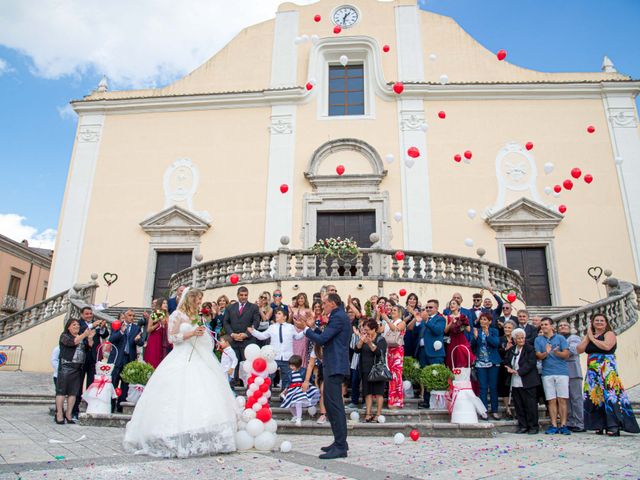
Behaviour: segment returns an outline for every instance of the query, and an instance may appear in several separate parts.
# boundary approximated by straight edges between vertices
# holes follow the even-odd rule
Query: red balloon
[[[322,18],[321,15],[317,14],[314,17],[314,21],[316,22],[320,22]]]
[[[412,158],[416,158],[420,156],[420,153],[418,148],[412,146],[407,150],[407,154]]]
[[[554,192],[559,193],[561,192],[562,188],[560,185],[555,185],[553,188]]]
[[[397,251],[395,254],[395,259],[399,261],[402,261],[405,257],[405,256],[404,252],[400,251]]]
[[[580,169],[576,167],[571,170],[571,176],[576,179],[581,178],[579,177],[583,174],[582,173]]]
[[[254,392],[252,397],[256,403],[261,397],[262,397],[264,392],[262,392],[261,393],[260,388],[257,388],[259,389]]]
[[[239,282],[239,276],[237,274],[233,274],[230,276],[230,280],[231,284],[235,285],[236,284]]]
[[[256,402],[256,401],[252,396],[248,398],[247,399],[245,403],[245,408],[247,409],[251,409],[252,407]]]
[[[462,158],[460,154],[456,154],[454,157],[454,161],[459,162],[461,162]]]
[[[404,90],[404,86],[402,82],[397,82],[393,85],[393,89],[396,94],[401,94]]]
[[[313,84],[309,82],[306,85],[306,89],[309,91],[313,89]]]
[[[382,49],[384,53],[385,52],[386,53],[390,51],[390,46],[385,44]]]
[[[496,57],[497,55],[498,60],[501,61],[505,59],[507,55],[507,51],[502,49],[498,51]]]
[[[252,365],[254,370],[259,373],[264,371],[267,367],[267,362],[262,358],[256,358],[255,360],[254,358]]]
[[[594,133],[595,131],[595,127],[591,125],[587,127],[587,132],[590,133]]]
[[[402,297],[406,295],[407,293],[406,289],[403,288],[399,290],[399,295]]]
[[[410,437],[413,441],[417,441],[419,439],[420,435],[419,431],[415,429],[412,429],[410,433]]]
[[[283,184],[280,186],[280,190],[283,194],[287,193],[287,192],[289,188],[287,184]]]
[[[471,159],[472,157],[472,152],[468,150],[464,152],[464,155],[466,159]]]
[[[593,176],[590,174],[586,174],[584,177],[584,181],[588,184],[590,184],[593,180]]]
[[[528,150],[532,150],[534,146],[535,145],[531,142],[527,142],[525,146],[526,149]]]
[[[112,326],[113,331],[119,331],[122,325],[121,321],[117,320],[113,322],[112,322],[111,326]]]
[[[445,119],[446,117],[446,113],[443,111],[441,111],[438,113],[438,117],[441,119]]]
[[[563,214],[566,212],[567,208],[564,204],[561,204],[558,208],[559,212]]]
[[[573,183],[571,180],[567,179],[563,182],[563,187],[567,190],[571,190],[573,187]]]
[[[255,374],[251,374],[248,378],[247,385],[248,383],[248,387],[249,386],[254,383],[254,382],[257,377]]]
[[[341,27],[336,25],[333,29],[333,33],[336,34],[337,34],[341,33],[342,29]]]
[[[269,407],[265,406],[256,413],[256,418],[264,423],[268,422],[272,417],[272,415],[271,411]]]
[[[345,167],[342,165],[338,165],[336,168],[336,173],[339,175],[343,175],[345,171]]]
[[[507,299],[509,303],[512,303],[516,301],[517,297],[517,296],[515,293],[511,292],[507,295]]]
[[[271,385],[271,381],[270,377],[266,377],[264,380],[264,385],[265,383],[268,387],[269,386]]]
[[[115,388],[115,392],[118,398],[119,397],[122,395],[122,391],[121,388]]]
[[[259,391],[263,394],[268,391],[269,387],[270,386],[265,383],[262,383],[259,387]]]

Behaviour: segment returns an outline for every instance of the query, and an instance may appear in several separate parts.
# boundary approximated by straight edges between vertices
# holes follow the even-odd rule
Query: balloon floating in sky
[[[388,53],[390,50],[390,46],[385,44],[382,48],[383,52]]]
[[[401,297],[406,296],[407,293],[406,289],[402,288],[399,290],[399,294]]]
[[[310,82],[308,82],[305,87],[309,91],[313,89],[313,84]]]
[[[514,292],[510,292],[507,296],[507,299],[509,303],[512,303],[516,301],[517,297],[517,296]]]
[[[547,186],[545,187],[544,188],[544,192],[546,195],[550,195],[552,192],[553,191],[551,187]]]
[[[467,215],[470,219],[474,219],[476,217],[477,213],[475,209],[470,209],[467,211]]]
[[[420,155],[419,149],[417,147],[413,146],[407,150],[407,154],[412,158],[418,158]]]
[[[449,78],[448,75],[444,74],[442,74],[439,80],[442,85],[444,85],[448,83],[449,82]]]
[[[402,216],[401,212],[395,212],[394,217],[394,219],[396,222],[400,222],[402,220]]]
[[[333,29],[333,33],[336,34],[340,34],[342,30],[342,28],[340,26],[336,25]]]
[[[581,169],[576,167],[571,170],[571,176],[576,179],[580,178],[580,177],[582,174]]]
[[[590,174],[586,174],[583,178],[586,183],[588,184],[592,183],[593,179],[593,176]]]
[[[234,285],[238,283],[239,279],[239,276],[235,273],[230,276],[230,283]]]
[[[342,175],[343,175],[345,171],[345,167],[342,165],[338,165],[336,168],[336,173],[341,176]]]
[[[595,127],[591,125],[590,124],[587,128],[587,132],[590,133],[594,133],[595,131]]]
[[[347,56],[345,55],[341,55],[339,60],[342,66],[346,66],[347,65],[349,60]]]
[[[503,61],[506,58],[507,54],[506,50],[502,49],[498,51],[496,56],[499,61]]]
[[[415,159],[411,158],[405,158],[404,162],[406,167],[408,168],[412,168],[415,164]]]
[[[431,61],[435,61],[437,59],[437,55],[435,53],[431,53],[429,56],[429,60]]]
[[[573,187],[573,182],[569,179],[565,179],[563,183],[563,187],[567,190],[571,190]]]
[[[469,238],[467,238],[464,240],[464,244],[468,247],[473,247],[474,243],[473,239]]]
[[[393,91],[397,94],[401,94],[404,90],[404,86],[402,82],[396,82],[393,86]]]
[[[303,34],[300,38],[301,38],[301,43],[305,43],[309,41],[309,36],[307,34]]]
[[[556,193],[560,193],[562,189],[563,188],[559,185],[555,185],[553,188],[554,192]]]
[[[280,190],[283,194],[287,193],[287,192],[289,188],[287,184],[283,184],[280,186]]]
[[[397,251],[394,256],[397,261],[401,261],[404,260],[405,256],[405,253],[402,251]]]
[[[385,156],[385,159],[389,164],[394,162],[395,158],[394,159],[394,155],[390,153]]]
[[[440,111],[439,113],[438,111],[438,117],[441,119],[445,119],[446,117],[446,113],[444,111]]]
[[[320,37],[316,34],[312,34],[314,35],[311,35],[310,39],[313,45],[317,45],[318,41],[319,43]]]
[[[321,15],[317,14],[314,17],[314,21],[316,22],[320,22],[322,18]]]
[[[469,160],[472,158],[472,152],[468,150],[464,152],[464,157]]]
[[[553,171],[554,167],[554,164],[550,162],[548,162],[544,164],[544,170],[545,174],[549,174]]]
[[[461,163],[462,157],[460,154],[455,154],[457,155],[454,155],[454,161],[459,163],[460,161]]]
[[[534,145],[532,142],[527,142],[525,146],[526,150],[528,150],[529,151],[533,149]]]
[[[564,204],[562,204],[558,207],[558,211],[562,214],[564,214],[566,212],[567,208]]]

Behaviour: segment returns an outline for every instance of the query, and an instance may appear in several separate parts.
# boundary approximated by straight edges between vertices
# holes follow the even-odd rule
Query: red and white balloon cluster
[[[245,361],[241,363],[243,371],[248,375],[246,397],[237,397],[236,401],[243,410],[241,415],[236,436],[236,445],[239,451],[255,448],[262,451],[269,451],[274,448],[276,441],[277,422],[273,419],[269,403],[271,396],[271,380],[268,375],[276,372],[277,366],[275,359],[276,352],[269,344],[261,348],[254,343],[246,347],[244,351]]]

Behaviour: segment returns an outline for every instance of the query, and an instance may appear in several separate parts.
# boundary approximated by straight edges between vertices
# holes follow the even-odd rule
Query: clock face
[[[338,8],[334,11],[332,19],[335,24],[340,26],[344,28],[348,28],[354,25],[358,21],[359,15],[358,11],[354,7],[350,6],[343,6]]]

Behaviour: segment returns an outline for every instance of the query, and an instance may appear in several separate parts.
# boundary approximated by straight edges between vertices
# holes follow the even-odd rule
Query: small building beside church
[[[544,73],[501,60],[466,33],[453,19],[418,9],[415,0],[353,0],[345,3],[323,0],[307,7],[283,2],[273,19],[244,29],[218,53],[187,76],[163,88],[110,92],[105,82],[95,92],[71,103],[79,118],[60,220],[49,291],[56,294],[93,274],[116,273],[119,280],[110,287],[109,300],[130,305],[148,305],[153,297],[167,295],[170,276],[196,263],[200,256],[206,260],[278,250],[282,237],[290,238],[289,249],[308,249],[322,237],[352,237],[363,249],[372,245],[386,249],[477,256],[478,249],[485,250],[484,259],[518,270],[524,281],[523,297],[529,305],[577,305],[598,299],[599,294],[587,271],[591,266],[611,270],[617,278],[638,283],[640,276],[640,188],[640,136],[635,100],[640,83],[619,72],[607,58],[601,72]]]

